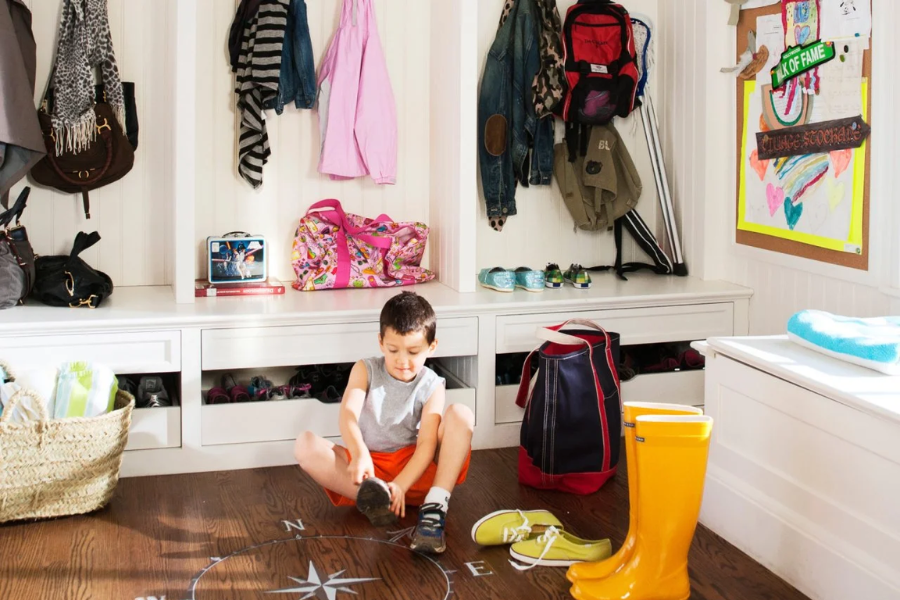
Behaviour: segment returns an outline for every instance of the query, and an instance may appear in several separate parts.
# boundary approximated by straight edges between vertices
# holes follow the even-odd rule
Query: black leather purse
[[[31,188],[25,187],[11,208],[4,212],[0,213],[0,254],[3,260],[10,262],[9,269],[3,269],[0,275],[0,303],[5,307],[22,302],[30,294],[35,278],[35,257],[25,229],[20,222]],[[12,263],[18,266],[22,274],[15,272]]]
[[[114,290],[113,282],[107,274],[93,268],[80,258],[79,254],[100,240],[100,235],[96,232],[89,234],[80,231],[76,236],[70,256],[41,256],[35,261],[36,271],[36,279],[32,295],[36,300],[51,306],[76,308],[80,307],[97,308]]]

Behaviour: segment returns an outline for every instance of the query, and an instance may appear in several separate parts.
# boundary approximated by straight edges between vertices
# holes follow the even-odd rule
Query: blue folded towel
[[[817,310],[804,310],[793,315],[788,321],[787,332],[790,339],[800,344],[828,355],[891,375],[900,375],[900,317],[863,318],[853,318],[840,316]]]

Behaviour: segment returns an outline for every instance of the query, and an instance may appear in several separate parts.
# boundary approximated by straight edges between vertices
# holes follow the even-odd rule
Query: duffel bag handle
[[[620,383],[618,372],[613,360],[612,351],[612,341],[608,332],[602,327],[591,320],[577,319],[571,319],[559,325],[545,328],[539,328],[536,333],[537,337],[542,340],[565,345],[584,345],[588,349],[593,364],[593,349],[590,342],[581,338],[561,332],[560,330],[569,325],[579,325],[587,328],[596,330],[604,335],[606,357],[612,371],[617,387],[619,387]]]
[[[386,237],[373,235],[365,228],[356,227],[351,224],[339,201],[335,199],[326,199],[313,204],[308,208],[307,216],[315,214],[325,218],[332,224],[342,228],[345,234],[350,235],[382,250],[389,250],[392,244],[391,239]],[[381,214],[369,224],[394,222],[389,216]]]
[[[592,321],[584,319],[571,319],[557,326],[537,328],[536,337],[541,340],[566,345],[585,345],[590,347],[590,342],[581,338],[561,332],[561,329],[573,324],[596,330],[604,335],[607,346],[611,344],[610,336],[606,330]]]
[[[569,325],[578,325],[604,333],[607,352],[611,352],[611,340],[607,331],[592,321],[581,319],[571,319],[561,324],[550,327],[537,328],[536,337],[543,341],[565,345],[584,345],[588,350],[589,354],[593,357],[593,349],[590,341],[559,331]],[[515,403],[521,408],[527,408],[531,395],[531,385],[527,387],[521,383]],[[523,367],[522,382],[524,382],[530,370],[530,365],[536,350],[529,354]],[[533,380],[528,383],[533,384]],[[616,373],[616,381],[618,377]]]

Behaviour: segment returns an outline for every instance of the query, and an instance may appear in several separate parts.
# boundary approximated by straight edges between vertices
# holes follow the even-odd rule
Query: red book
[[[195,297],[214,297],[233,296],[256,295],[277,295],[285,293],[285,288],[283,284],[276,282],[259,282],[240,284],[212,284],[205,280],[197,280],[195,283]]]

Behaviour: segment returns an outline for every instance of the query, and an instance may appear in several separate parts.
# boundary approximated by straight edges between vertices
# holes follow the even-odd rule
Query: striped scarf
[[[283,42],[287,23],[289,0],[265,0],[260,3],[258,13],[246,24],[239,54],[235,92],[238,96],[237,107],[241,116],[238,147],[239,173],[254,188],[261,187],[263,168],[271,154],[262,106],[277,96],[278,91]]]

